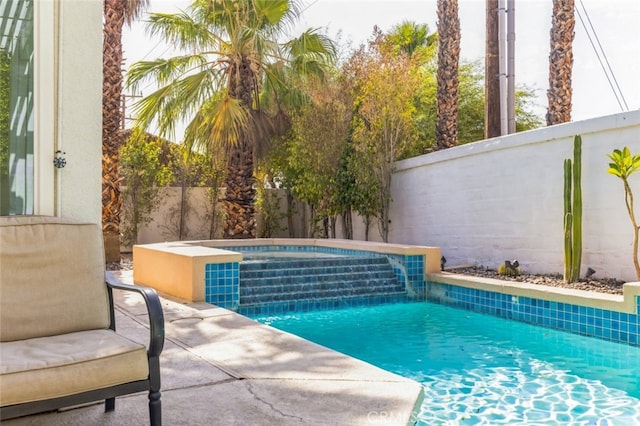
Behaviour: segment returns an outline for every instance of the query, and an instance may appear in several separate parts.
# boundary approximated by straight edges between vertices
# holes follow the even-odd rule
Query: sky
[[[572,120],[576,121],[640,108],[640,0],[574,0],[577,9],[574,46],[573,89],[573,103]],[[297,26],[293,28],[291,36],[295,36],[308,27],[317,28],[339,42],[345,52],[362,44],[371,36],[374,25],[385,31],[406,20],[428,25],[431,33],[437,30],[437,0],[306,0],[304,11]],[[516,86],[525,85],[535,90],[536,96],[534,110],[543,118],[546,111],[548,79],[549,34],[551,26],[552,0],[515,0],[515,76]],[[458,0],[461,29],[461,59],[468,62],[477,61],[484,65],[485,33],[485,0]],[[125,68],[133,62],[171,56],[175,53],[171,47],[147,36],[143,22],[138,22],[130,29],[126,28],[123,34]],[[149,11],[173,13],[188,7],[191,1],[181,0],[151,0]],[[589,39],[589,34],[593,44],[603,48],[596,54]],[[611,85],[625,98],[616,97]],[[589,32],[582,26],[579,16],[584,20]],[[605,64],[599,62],[597,54]]]

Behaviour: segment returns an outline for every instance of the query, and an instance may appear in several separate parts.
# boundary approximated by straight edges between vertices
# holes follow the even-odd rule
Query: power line
[[[628,105],[609,62],[604,49],[601,44],[591,20],[582,0],[579,0],[580,5],[582,6],[583,12],[587,20],[602,55],[602,59],[599,52],[594,43],[589,30],[578,8],[575,9],[578,16],[584,28],[590,43],[603,70],[615,97],[622,111],[628,111],[629,109]]]
[[[308,9],[319,1],[320,0],[314,0],[314,1],[307,5],[302,9],[300,13],[302,14],[303,13]]]

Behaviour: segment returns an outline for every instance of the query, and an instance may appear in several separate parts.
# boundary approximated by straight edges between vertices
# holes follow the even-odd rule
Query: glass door
[[[0,0],[0,215],[34,214],[34,18],[34,7],[33,0]]]

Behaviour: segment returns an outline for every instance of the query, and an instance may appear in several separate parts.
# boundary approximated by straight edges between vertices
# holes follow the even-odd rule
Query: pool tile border
[[[574,290],[559,289],[531,284],[511,283],[498,280],[465,277],[454,274],[441,273],[428,275],[426,298],[429,301],[473,311],[601,339],[640,347],[640,283],[629,283],[625,285],[625,294],[621,296]]]

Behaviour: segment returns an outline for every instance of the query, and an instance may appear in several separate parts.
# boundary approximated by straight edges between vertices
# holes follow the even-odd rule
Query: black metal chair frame
[[[105,413],[115,410],[115,397],[142,391],[148,391],[150,424],[154,426],[161,426],[162,422],[160,394],[160,373],[159,358],[164,345],[164,317],[160,300],[155,291],[147,287],[127,285],[119,281],[111,272],[106,272],[106,283],[109,297],[110,323],[110,329],[116,331],[116,325],[113,294],[113,289],[121,290],[139,293],[144,299],[149,317],[150,339],[147,352],[149,367],[149,375],[147,379],[62,397],[0,407],[0,416],[1,420],[54,410],[65,407],[87,403],[105,399]]]

